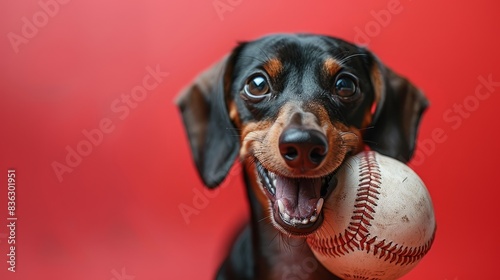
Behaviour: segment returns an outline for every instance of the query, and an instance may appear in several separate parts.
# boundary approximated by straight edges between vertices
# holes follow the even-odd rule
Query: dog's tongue
[[[301,220],[310,217],[314,214],[317,207],[318,200],[320,199],[320,194],[322,183],[321,178],[305,178],[301,179],[293,178],[287,178],[279,176],[276,176],[275,186],[276,190],[276,201],[280,207],[279,211],[293,219],[293,218]]]

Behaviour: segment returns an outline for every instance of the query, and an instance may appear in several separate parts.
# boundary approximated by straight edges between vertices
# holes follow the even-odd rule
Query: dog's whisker
[[[256,57],[252,56],[241,56],[241,58],[250,58],[258,61],[264,64],[265,62],[265,61]]]
[[[288,249],[287,246],[286,237],[283,233],[279,232],[276,236],[280,238],[278,238],[279,244],[279,248],[282,249],[284,250],[282,251],[290,251],[289,247]]]
[[[368,127],[357,129],[361,131],[372,129],[373,129],[376,127],[374,126],[368,126]]]
[[[332,57],[336,60],[340,60],[339,61],[343,59],[345,55],[346,55],[350,54],[350,51],[347,50],[340,52]]]
[[[354,57],[361,56],[365,56],[368,54],[364,53],[355,53],[357,54],[352,54],[344,58],[340,61],[339,60],[339,64],[343,65],[346,61]]]
[[[264,55],[268,61],[271,60],[271,59],[267,52],[266,52],[260,47],[258,47],[258,48]]]
[[[269,215],[262,218],[263,219],[258,220],[258,223],[262,222],[266,220],[269,220],[270,222],[271,216],[272,215]]]
[[[263,157],[259,159],[260,163],[264,165],[271,164],[273,161],[273,159],[266,153],[263,152],[258,155],[263,155]]]
[[[354,170],[353,166],[349,163],[344,164],[351,170],[354,172]]]
[[[248,136],[244,138],[243,141],[256,141],[260,143],[263,143],[263,139],[256,137],[252,137]]]
[[[377,145],[378,143],[378,142],[365,139],[363,139],[363,142]]]

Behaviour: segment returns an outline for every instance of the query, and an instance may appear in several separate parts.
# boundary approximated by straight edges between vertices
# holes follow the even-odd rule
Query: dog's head
[[[323,36],[302,34],[298,35],[273,35],[239,45],[230,55],[201,75],[178,99],[197,169],[207,187],[216,187],[223,181],[238,154],[244,165],[250,187],[275,226],[284,233],[292,235],[306,235],[312,233],[322,222],[321,208],[324,197],[332,190],[335,183],[333,174],[349,155],[359,152],[367,145],[373,150],[405,162],[411,158],[421,115],[427,106],[427,101],[423,94],[403,77],[399,76],[386,67],[369,51],[339,39]]]

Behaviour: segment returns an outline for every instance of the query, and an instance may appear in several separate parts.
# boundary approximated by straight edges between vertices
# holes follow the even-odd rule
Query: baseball
[[[368,279],[372,280],[397,279],[415,267],[431,248],[436,228],[432,202],[429,193],[419,176],[405,164],[373,151],[364,151],[346,160],[337,173],[337,185],[323,205],[324,217],[323,225],[314,233],[307,238],[307,242],[318,260],[331,272],[344,279]]]

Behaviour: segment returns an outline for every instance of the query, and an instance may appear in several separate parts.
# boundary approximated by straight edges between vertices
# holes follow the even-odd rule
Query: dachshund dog
[[[324,200],[336,185],[335,172],[346,158],[365,149],[371,149],[404,162],[409,161],[413,154],[420,119],[428,104],[424,95],[406,79],[398,75],[385,66],[368,50],[337,38],[308,34],[277,34],[240,44],[220,62],[202,74],[179,96],[177,103],[180,109],[197,170],[205,185],[215,189],[224,179],[237,157],[241,161],[251,214],[251,221],[236,240],[229,255],[218,272],[217,279],[338,279],[317,262],[305,241],[306,237],[320,227],[323,221],[322,206]],[[315,269],[299,270],[305,264]]]

